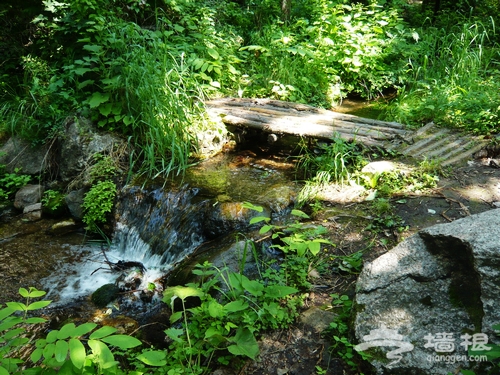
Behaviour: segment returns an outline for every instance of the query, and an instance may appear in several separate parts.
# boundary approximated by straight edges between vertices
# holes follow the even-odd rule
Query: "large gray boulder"
[[[35,175],[39,175],[43,172],[46,172],[50,166],[48,162],[51,159],[48,157],[50,150],[49,145],[35,146],[31,145],[28,141],[23,140],[18,137],[11,137],[0,149],[0,164],[5,166],[7,172],[13,173],[17,170],[22,174]]]
[[[28,206],[35,204],[40,203],[42,197],[44,192],[44,188],[40,185],[28,184],[21,188],[17,191],[15,196],[14,207],[21,210]]]
[[[125,147],[125,142],[121,139],[113,135],[97,133],[91,122],[84,118],[76,118],[66,121],[64,134],[59,138],[59,173],[62,181],[68,182],[78,176],[88,167],[93,163],[92,159],[95,154],[100,153],[107,154]]]
[[[439,224],[424,230],[404,241],[390,251],[365,266],[358,280],[355,302],[354,330],[358,344],[357,348],[373,354],[372,362],[378,374],[431,375],[458,373],[458,369],[486,364],[469,360],[466,348],[479,350],[488,339],[490,343],[497,340],[491,325],[500,324],[500,287],[500,210],[492,210],[445,224]]]

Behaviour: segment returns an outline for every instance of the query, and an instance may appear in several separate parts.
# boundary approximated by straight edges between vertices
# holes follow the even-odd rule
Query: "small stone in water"
[[[97,289],[92,295],[91,298],[92,301],[97,307],[102,308],[106,306],[109,303],[116,299],[120,290],[115,284],[106,284]]]

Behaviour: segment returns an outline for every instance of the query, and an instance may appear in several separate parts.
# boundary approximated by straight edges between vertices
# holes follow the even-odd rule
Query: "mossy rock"
[[[97,289],[91,296],[91,300],[97,307],[102,308],[117,298],[120,291],[119,287],[114,284],[106,284]]]

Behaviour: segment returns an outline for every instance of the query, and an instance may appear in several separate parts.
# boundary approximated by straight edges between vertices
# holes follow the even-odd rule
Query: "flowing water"
[[[240,216],[242,209],[241,202],[247,201],[266,207],[277,219],[292,204],[297,188],[291,177],[292,164],[285,159],[260,157],[251,152],[241,152],[236,154],[224,155],[212,159],[190,169],[182,180],[168,184],[151,182],[145,187],[141,184],[127,186],[120,192],[116,207],[116,224],[112,240],[109,244],[89,241],[81,232],[58,237],[50,236],[44,231],[54,220],[26,224],[19,219],[20,232],[24,230],[23,226],[38,226],[32,231],[39,235],[32,238],[24,237],[14,238],[5,246],[6,262],[20,263],[19,254],[26,254],[26,264],[13,274],[16,284],[3,283],[5,289],[12,287],[13,291],[3,296],[8,299],[13,296],[18,287],[34,286],[47,291],[49,298],[60,304],[65,304],[76,299],[88,298],[94,291],[105,284],[116,283],[130,291],[130,302],[157,300],[161,295],[164,277],[205,242],[217,243],[217,236],[222,236],[233,230],[245,230],[245,216]],[[232,217],[224,217],[227,212],[241,220],[238,224],[231,223]],[[42,248],[38,251],[32,251],[37,246]],[[145,291],[152,292],[145,298]],[[19,277],[20,272],[24,274],[24,278]]]

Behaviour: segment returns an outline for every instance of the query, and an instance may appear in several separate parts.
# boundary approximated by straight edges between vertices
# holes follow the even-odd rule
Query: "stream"
[[[106,284],[115,283],[130,290],[129,304],[159,301],[165,277],[203,244],[211,243],[211,252],[218,253],[217,240],[231,233],[246,232],[252,213],[242,207],[242,203],[246,201],[265,207],[277,221],[289,211],[299,188],[293,181],[293,163],[284,157],[260,155],[248,150],[216,156],[190,168],[182,179],[173,182],[153,181],[128,184],[119,193],[116,205],[116,221],[112,238],[109,244],[99,239],[88,237],[83,230],[75,231],[62,235],[51,235],[49,228],[59,220],[48,218],[35,222],[27,222],[14,210],[4,211],[0,219],[0,286],[4,292],[0,297],[0,302],[20,299],[17,290],[22,287],[34,286],[47,292],[47,298],[53,301],[54,306],[88,300],[94,291]]]

